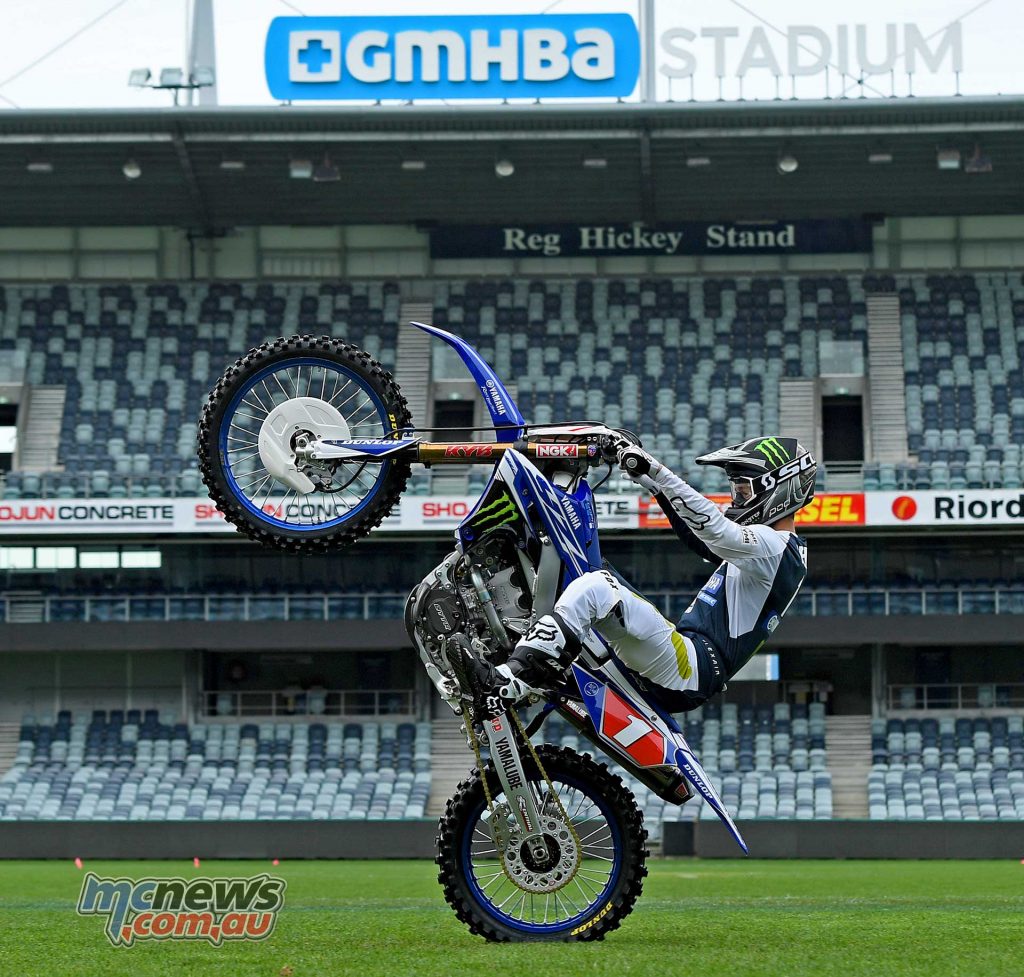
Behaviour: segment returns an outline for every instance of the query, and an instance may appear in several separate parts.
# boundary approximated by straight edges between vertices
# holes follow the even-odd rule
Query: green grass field
[[[200,870],[182,862],[87,862],[84,868],[103,876],[226,876],[276,872],[288,880],[286,902],[275,931],[266,942],[223,945],[160,943],[115,950],[105,941],[100,918],[78,918],[74,911],[83,874],[69,862],[0,862],[0,959],[5,977],[77,977],[81,975],[230,975],[240,977],[275,977],[289,967],[295,977],[403,975],[442,977],[487,973],[500,977],[648,974],[681,977],[690,973],[743,977],[938,975],[945,977],[1019,977],[1024,971],[1024,865],[1015,862],[809,862],[653,860],[644,893],[633,915],[602,943],[494,946],[468,934],[443,902],[432,865],[425,862],[290,862],[273,869],[268,862],[204,862]]]

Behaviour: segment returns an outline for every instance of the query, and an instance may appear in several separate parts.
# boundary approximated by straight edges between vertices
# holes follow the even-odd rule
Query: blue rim
[[[597,806],[608,824],[614,849],[612,870],[607,883],[598,896],[592,899],[586,910],[569,919],[547,924],[525,922],[514,918],[497,909],[481,889],[471,868],[471,854],[473,835],[485,806],[485,800],[481,799],[468,820],[463,835],[461,857],[462,866],[468,886],[480,908],[495,921],[519,932],[550,935],[567,931],[576,927],[609,899],[617,884],[621,873],[623,856],[621,837],[618,827],[604,798],[592,795],[584,783],[573,777],[564,776],[555,779],[555,783],[577,788]]]
[[[333,361],[312,357],[305,357],[276,362],[262,369],[242,388],[234,395],[222,419],[219,440],[221,466],[232,495],[251,515],[272,526],[294,532],[318,532],[350,521],[375,497],[391,467],[391,461],[381,464],[379,474],[365,497],[353,508],[343,515],[329,521],[310,524],[297,524],[275,518],[254,505],[239,488],[227,459],[227,439],[231,421],[240,402],[258,383],[283,367],[320,366],[330,368],[346,376],[358,385],[370,399],[381,420],[382,427],[386,432],[387,411],[381,399],[359,374]]]

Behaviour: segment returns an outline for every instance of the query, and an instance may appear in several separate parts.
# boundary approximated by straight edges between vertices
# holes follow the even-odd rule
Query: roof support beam
[[[173,134],[172,140],[189,196],[191,200],[200,230],[205,234],[211,233],[213,229],[207,206],[200,187],[188,150],[187,145],[179,128]]]
[[[654,184],[651,155],[651,141],[649,132],[645,130],[640,134],[639,149],[640,181],[640,212],[642,220],[649,225],[655,223],[655,213],[653,188]]]

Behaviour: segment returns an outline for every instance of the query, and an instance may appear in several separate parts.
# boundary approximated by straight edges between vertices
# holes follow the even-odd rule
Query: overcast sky
[[[887,22],[896,24],[896,72],[868,78],[873,96],[907,93],[904,23],[915,24],[926,37],[962,17],[963,70],[959,89],[965,94],[1024,93],[1024,5],[1018,0],[933,0],[927,3],[902,0],[862,0],[845,4],[813,0],[658,0],[656,34],[679,27],[698,34],[694,42],[684,41],[696,64],[692,93],[701,100],[718,98],[714,39],[700,36],[702,28],[737,28],[739,36],[723,40],[724,97],[740,97],[736,71],[755,28],[761,28],[785,76],[788,26],[811,25],[824,31],[833,47],[833,64],[837,63],[838,25],[849,24],[851,50],[856,23],[867,25],[867,52],[876,59],[884,55]],[[185,63],[189,0],[65,0],[1,0],[0,11],[0,104],[1,108],[104,107],[162,106],[170,103],[168,93],[128,89],[129,69],[146,66],[156,70]],[[472,13],[481,11],[481,0],[365,0],[214,0],[219,96],[222,105],[273,104],[263,76],[263,45],[271,19],[281,16],[315,15]],[[601,0],[506,0],[485,5],[494,12],[537,13],[636,12],[637,3]],[[914,95],[953,95],[955,82],[947,59],[937,74],[918,69],[913,82]],[[769,67],[750,67],[743,81],[744,98],[773,98],[777,87]],[[691,80],[659,78],[659,98],[687,99],[691,96]],[[795,93],[800,97],[824,96],[824,74],[798,79]],[[103,18],[32,68],[33,62],[104,14]],[[837,69],[828,77],[832,96],[842,88]],[[787,99],[792,93],[791,80],[783,76],[780,92]],[[672,62],[660,53],[658,64]]]

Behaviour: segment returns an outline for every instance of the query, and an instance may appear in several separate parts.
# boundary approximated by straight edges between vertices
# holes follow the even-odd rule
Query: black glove
[[[636,441],[618,432],[613,435],[605,435],[600,438],[599,445],[602,458],[611,463],[617,463],[621,452],[625,449],[635,445]]]
[[[637,480],[651,475],[656,469],[660,469],[660,465],[652,456],[642,449],[633,445],[629,445],[619,450],[617,459],[620,469],[628,476]]]

